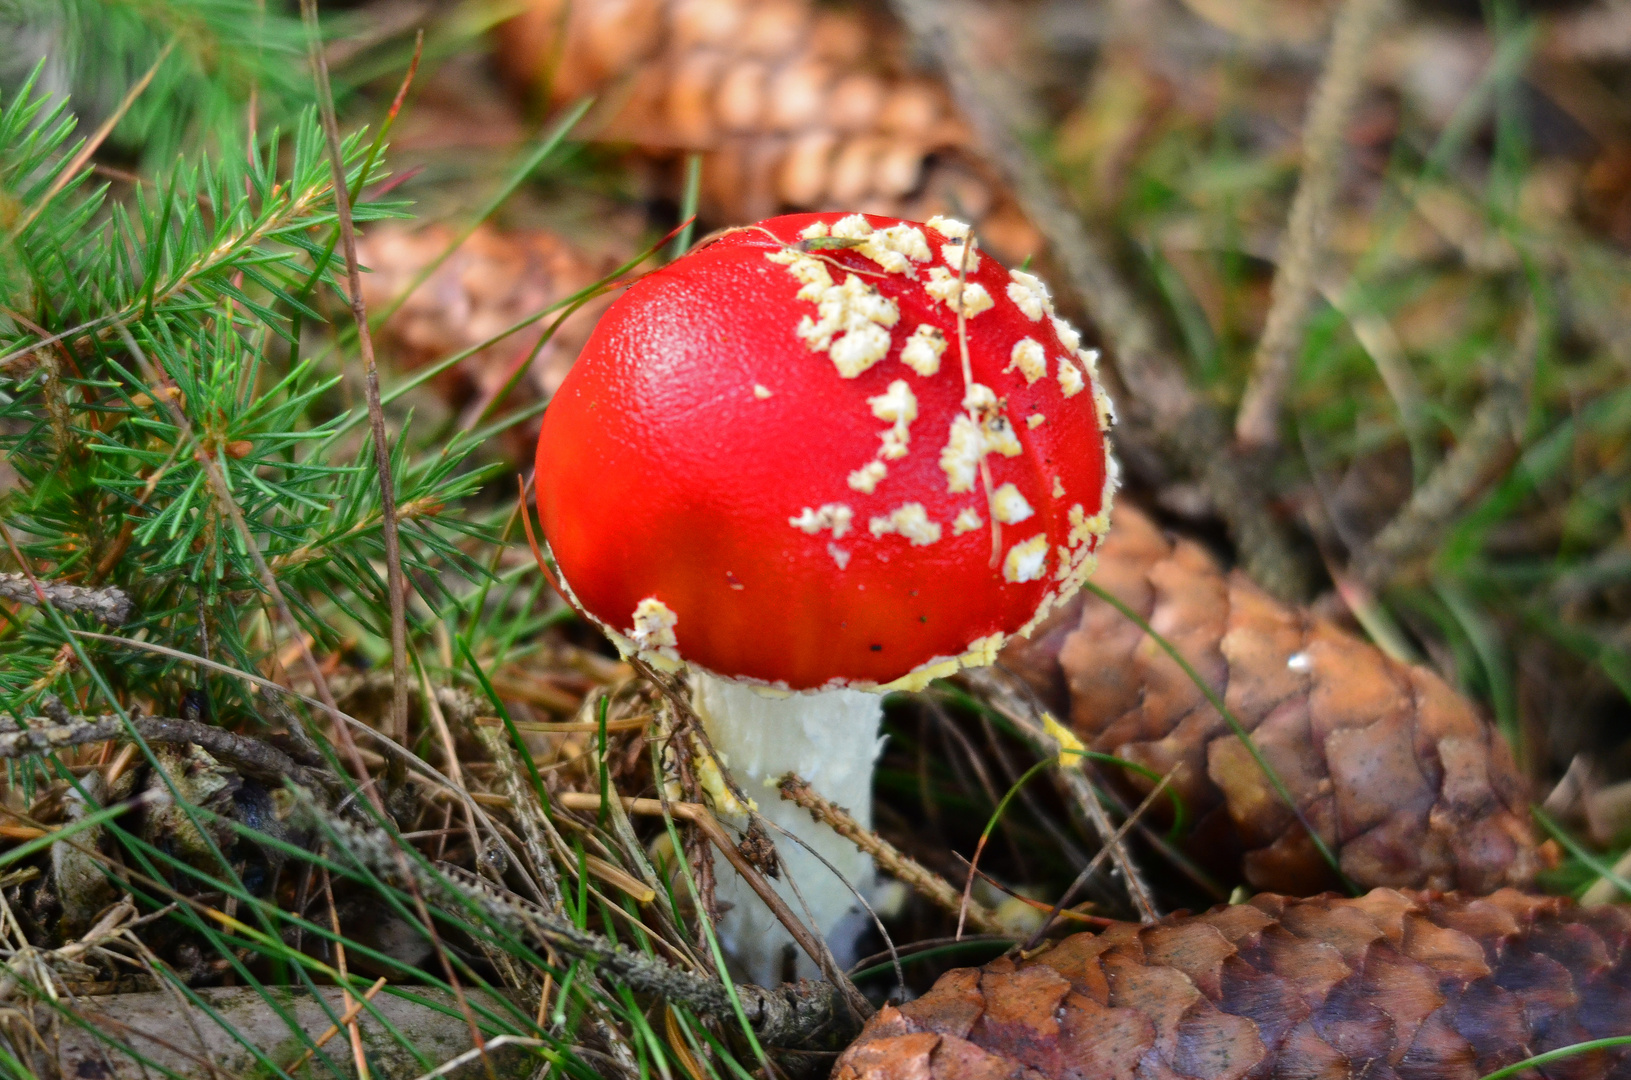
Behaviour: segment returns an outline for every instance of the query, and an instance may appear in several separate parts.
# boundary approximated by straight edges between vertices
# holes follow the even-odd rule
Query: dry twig
[[[956,915],[962,910],[962,895],[945,879],[909,857],[873,831],[862,828],[844,808],[837,806],[816,792],[799,776],[791,773],[782,778],[779,788],[780,796],[809,811],[814,819],[824,823],[875,860],[882,870],[915,890],[951,914]],[[967,908],[967,919],[980,933],[1003,934],[1007,932],[992,911],[972,901]]]
[[[348,300],[357,329],[359,350],[363,365],[365,392],[380,489],[382,533],[390,607],[393,690],[390,731],[398,743],[408,743],[407,697],[408,689],[406,627],[406,582],[402,564],[393,478],[373,344],[362,289],[355,229],[327,63],[318,26],[316,0],[301,0],[302,16],[307,25],[311,61],[318,86],[320,112],[333,179],[335,207],[345,255]],[[422,34],[402,90],[412,80],[423,42]]]
[[[313,771],[298,764],[284,752],[264,742],[213,725],[182,718],[132,716],[131,721],[136,732],[146,741],[177,744],[194,743],[241,772],[264,780],[279,781],[286,777],[308,783]],[[0,720],[0,759],[12,759],[28,754],[123,737],[127,730],[116,715],[104,714],[97,716],[80,715],[55,718],[44,716],[26,717],[25,726],[9,720]]]

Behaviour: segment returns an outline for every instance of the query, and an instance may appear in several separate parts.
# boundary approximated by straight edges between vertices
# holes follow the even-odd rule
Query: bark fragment
[[[1543,862],[1527,818],[1527,789],[1501,739],[1468,701],[1428,669],[1401,664],[1329,622],[1270,598],[1239,571],[1226,573],[1202,547],[1188,540],[1171,541],[1136,507],[1119,505],[1093,580],[1142,616],[1177,648],[1218,693],[1291,792],[1302,815],[1337,854],[1343,873],[1360,886],[1422,887],[1483,893],[1529,883]],[[1109,604],[1085,592],[1027,641],[1016,641],[1002,656],[1093,749],[1143,764],[1161,776],[1177,765],[1173,785],[1198,818],[1194,846],[1217,869],[1262,889],[1304,895],[1334,886],[1337,879],[1246,747],[1183,670],[1148,635]],[[1149,782],[1128,772],[1126,782],[1147,789]]]
[[[981,968],[949,971],[923,998],[880,1011],[835,1066],[834,1080],[1177,1080],[1337,1080],[1364,1075],[1382,1080],[1470,1080],[1538,1053],[1630,1030],[1631,914],[1620,908],[1583,909],[1562,898],[1533,897],[1505,888],[1487,897],[1379,889],[1354,900],[1327,895],[1301,900],[1268,894],[1198,915],[1179,914],[1147,926],[1120,923],[1100,933],[1074,935],[1027,959],[1001,958]],[[1547,1066],[1546,1076],[1591,1080],[1624,1073],[1631,1047],[1575,1056]]]

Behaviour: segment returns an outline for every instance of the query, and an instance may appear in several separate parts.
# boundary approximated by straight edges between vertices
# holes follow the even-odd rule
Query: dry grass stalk
[[[1383,587],[1433,549],[1448,528],[1455,514],[1511,465],[1521,451],[1524,422],[1539,336],[1539,319],[1531,310],[1522,323],[1514,350],[1517,378],[1497,377],[1455,447],[1412,494],[1408,502],[1355,559],[1360,577],[1371,587]]]
[[[1371,46],[1391,0],[1344,0],[1336,19],[1326,62],[1312,99],[1304,131],[1301,179],[1293,200],[1272,288],[1272,302],[1254,358],[1252,374],[1236,417],[1235,436],[1244,447],[1254,450],[1273,446],[1278,440],[1280,417],[1309,311],[1318,292],[1319,262],[1341,178],[1347,126],[1363,90]]]
[[[356,1030],[355,1022],[363,1011],[366,1003],[372,1002],[378,991],[386,985],[387,979],[381,975],[359,999],[351,1000],[348,992],[344,992],[341,1000],[350,1001],[336,1023],[331,1025],[313,1041],[313,1045],[305,1050],[287,1070],[291,1073],[297,1073],[311,1058],[318,1051],[344,1027],[352,1031]]]
[[[371,1075],[357,1018],[361,1010],[355,1003],[349,989],[348,980],[347,959],[343,933],[335,906],[330,876],[326,868],[321,871],[322,889],[328,912],[330,927],[334,935],[333,943],[336,967],[341,979],[341,1002],[346,1013],[351,1014],[351,1020],[341,1025],[347,1030],[358,1080],[370,1080]],[[473,1032],[480,1046],[480,1035]]]
[[[1043,939],[1054,922],[1068,910],[1067,906],[1112,852],[1122,850],[1127,834],[1140,823],[1152,805],[1166,792],[1176,769],[1163,776],[1119,826],[1108,843],[1101,848],[1048,910],[1047,917],[1026,942],[1024,948],[1033,948]]]
[[[127,896],[107,910],[94,925],[76,940],[52,950],[42,952],[23,944],[20,956],[8,961],[0,978],[0,1003],[9,1001],[21,984],[38,985],[33,974],[51,969],[53,965],[71,963],[108,941],[121,936],[137,918],[134,902]],[[14,917],[6,910],[5,919],[15,926]]]
[[[1154,902],[1154,893],[1123,842],[1121,833],[1111,824],[1098,793],[1084,770],[1085,762],[1071,758],[1057,736],[1048,730],[1041,713],[1029,696],[1017,690],[998,668],[973,668],[962,673],[963,679],[1026,738],[1039,753],[1059,762],[1054,771],[1077,809],[1098,834],[1102,848],[1109,852],[1130,900],[1145,922],[1160,917]]]
[[[317,83],[319,108],[332,172],[336,214],[342,241],[347,277],[347,293],[358,336],[357,341],[363,366],[365,394],[380,489],[382,534],[390,608],[390,633],[393,685],[389,732],[401,744],[408,740],[408,675],[406,625],[406,580],[402,561],[389,440],[385,427],[374,347],[363,294],[357,243],[337,118],[330,88],[328,66],[319,30],[316,0],[301,0],[301,12],[307,28],[311,62]],[[423,40],[422,33],[396,103],[399,108],[417,68]]]
[[[965,912],[961,893],[942,877],[909,857],[873,831],[861,828],[844,808],[835,805],[815,791],[796,774],[788,774],[779,785],[780,796],[809,811],[814,819],[826,824],[872,858],[885,873],[906,884],[950,914],[959,915]],[[970,901],[966,908],[967,921],[981,933],[1002,934],[1007,932],[994,913],[979,903]]]
[[[421,698],[433,730],[441,746],[448,776],[453,785],[462,789],[467,787],[451,732],[442,708],[422,666],[419,670],[419,685]],[[480,841],[475,821],[468,804],[461,802],[461,809],[472,850],[480,850]]]

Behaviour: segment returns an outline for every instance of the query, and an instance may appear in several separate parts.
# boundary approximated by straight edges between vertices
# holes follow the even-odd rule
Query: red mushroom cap
[[[1105,447],[1110,408],[1074,330],[1053,315],[1045,287],[1029,274],[1005,269],[975,245],[964,282],[967,384],[956,309],[964,226],[937,218],[926,225],[876,215],[794,214],[739,229],[638,282],[606,312],[545,414],[537,457],[538,502],[549,545],[575,602],[630,649],[662,663],[692,662],[715,673],[797,690],[842,685],[919,685],[960,665],[990,662],[1001,644],[1081,586],[1107,523],[1115,469]]]

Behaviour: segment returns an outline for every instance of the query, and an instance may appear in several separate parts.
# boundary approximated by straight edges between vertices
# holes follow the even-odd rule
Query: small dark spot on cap
[[[882,644],[872,644],[870,647],[871,651],[880,652],[884,649]]]
[[[920,622],[927,623],[928,619],[928,615],[920,615]]]
[[[915,589],[909,591],[909,595],[915,597],[919,595],[919,591]]]

